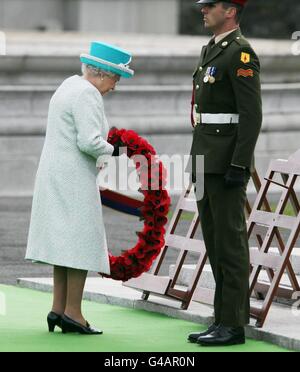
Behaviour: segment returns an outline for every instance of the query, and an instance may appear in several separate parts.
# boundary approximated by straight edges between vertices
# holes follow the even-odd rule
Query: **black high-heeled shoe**
[[[99,335],[103,333],[103,331],[94,328],[93,329],[87,321],[85,326],[75,321],[64,314],[62,317],[61,323],[62,333],[66,333],[73,332],[88,335]]]
[[[49,332],[54,332],[55,326],[59,326],[57,327],[61,328],[61,322],[62,318],[61,315],[57,314],[56,313],[51,311],[48,315],[47,318],[47,320]]]

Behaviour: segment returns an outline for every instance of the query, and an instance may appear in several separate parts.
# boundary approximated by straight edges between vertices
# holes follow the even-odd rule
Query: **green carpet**
[[[186,321],[170,318],[164,315],[114,306],[101,304],[85,301],[83,308],[84,313],[90,323],[104,331],[104,335],[96,336],[85,336],[74,334],[63,335],[59,329],[53,334],[48,333],[45,319],[50,307],[52,298],[51,294],[9,286],[0,285],[0,298],[2,302],[0,309],[0,351],[93,351],[128,352],[132,351],[163,352],[193,352],[224,351],[247,352],[278,352],[286,350],[273,345],[248,339],[246,344],[232,347],[212,348],[204,348],[198,345],[187,343],[186,338],[188,333],[204,329],[205,327]],[[5,298],[6,310],[2,305]]]

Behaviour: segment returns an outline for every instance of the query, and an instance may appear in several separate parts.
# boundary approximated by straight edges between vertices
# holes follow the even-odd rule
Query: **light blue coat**
[[[26,255],[26,259],[50,264],[110,274],[107,244],[102,214],[102,207],[98,188],[96,181],[98,171],[95,162],[107,161],[113,151],[113,146],[106,141],[109,128],[105,115],[102,97],[98,90],[89,82],[82,77],[76,75],[65,80],[57,90],[51,99],[49,108],[47,129],[45,141],[36,177]]]

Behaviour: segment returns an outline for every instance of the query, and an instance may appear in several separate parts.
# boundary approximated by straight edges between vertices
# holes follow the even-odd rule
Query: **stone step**
[[[78,56],[25,56],[1,56],[0,63],[0,82],[3,86],[7,84],[16,85],[22,84],[29,85],[36,84],[41,86],[51,84],[58,84],[69,76],[80,73],[80,62]],[[193,72],[198,62],[198,55],[188,56],[153,56],[152,55],[135,57],[131,67],[136,71],[133,79],[124,79],[120,82],[124,85],[174,85],[178,84],[183,85],[191,82]],[[261,79],[262,83],[290,83],[299,82],[299,70],[298,57],[294,56],[275,57],[267,56],[261,56]],[[285,66],[284,70],[281,66]]]
[[[170,86],[161,88],[157,86],[148,86],[144,87],[119,87],[117,91],[105,97],[105,107],[107,116],[119,127],[121,122],[123,127],[134,129],[144,128],[146,132],[151,133],[156,131],[165,132],[180,132],[188,123],[189,117],[188,113],[190,96],[190,89]],[[0,87],[0,132],[3,134],[23,133],[43,134],[45,131],[48,108],[50,99],[55,90],[55,87],[46,86],[42,87],[35,86],[29,87],[23,86],[13,87]]]
[[[163,86],[156,85],[148,86],[121,86],[113,93],[105,97],[105,104],[106,112],[112,123],[122,123],[122,127],[134,129],[146,133],[175,133],[190,132],[189,116],[190,110],[191,86]],[[45,130],[47,113],[50,99],[56,88],[55,86],[0,86],[0,134],[42,134]],[[300,95],[300,83],[298,84],[267,84],[262,86],[263,96],[263,106],[264,116],[263,131],[267,132],[288,131],[299,131],[299,119],[300,109],[298,104]]]
[[[34,180],[43,144],[46,127],[49,100],[55,89],[55,86],[0,86],[0,175],[0,195],[32,195]],[[172,154],[189,155],[192,139],[192,129],[189,121],[190,99],[190,86],[144,86],[121,86],[112,94],[105,97],[106,112],[110,126],[135,130],[141,135],[146,137],[155,147],[158,154]],[[300,110],[298,103],[298,99],[300,95],[300,84],[268,84],[263,86],[264,114],[263,129],[258,141],[256,149],[257,168],[260,175],[264,175],[271,159],[286,158],[299,148],[299,128],[298,121]]]
[[[6,32],[7,56],[1,56],[0,63],[0,84],[58,84],[66,77],[79,72],[80,68],[79,54],[88,50],[90,41],[99,39],[99,33],[91,33],[61,32],[49,33],[25,32]],[[101,33],[101,39],[106,42],[118,45],[131,51],[133,55],[132,67],[135,71],[135,79],[123,79],[125,84],[133,85],[190,84],[192,72],[197,64],[201,49],[209,40],[209,36],[173,35],[154,35],[117,33],[111,34]],[[249,41],[261,59],[261,73],[262,82],[282,83],[299,81],[299,57],[292,53],[292,47],[295,41],[291,40],[254,39]]]

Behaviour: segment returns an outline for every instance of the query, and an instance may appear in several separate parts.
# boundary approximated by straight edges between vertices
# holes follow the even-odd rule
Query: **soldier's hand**
[[[224,178],[225,180],[225,186],[226,188],[230,188],[241,187],[247,184],[249,175],[249,173],[248,169],[244,169],[236,166],[231,165],[227,171]]]

